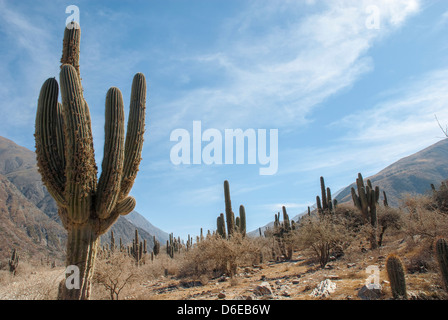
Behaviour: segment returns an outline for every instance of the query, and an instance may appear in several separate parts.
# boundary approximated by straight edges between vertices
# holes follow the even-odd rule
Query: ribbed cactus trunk
[[[232,208],[230,194],[230,190],[229,183],[226,179],[224,182],[225,208],[225,210],[227,225],[227,231],[229,238],[234,234],[236,228],[235,223],[235,217]]]
[[[134,208],[136,203],[134,198],[128,196],[136,176],[141,158],[145,122],[146,82],[143,74],[136,74],[133,81],[127,133],[125,138],[124,119],[124,105],[120,90],[112,87],[106,95],[105,143],[101,177],[97,180],[97,168],[95,160],[89,108],[83,96],[79,67],[80,27],[74,24],[71,28],[66,28],[64,35],[62,63],[60,74],[60,86],[62,103],[58,103],[59,86],[55,78],[48,79],[42,86],[38,102],[35,134],[37,163],[43,182],[58,205],[58,212],[64,227],[68,231],[66,266],[76,266],[79,271],[80,288],[67,288],[65,281],[60,286],[59,299],[89,299],[90,289],[98,247],[99,237],[108,231],[118,218],[131,212]]]
[[[394,254],[390,254],[386,260],[386,268],[390,283],[392,294],[395,299],[407,299],[407,293],[404,267],[399,257]]]
[[[442,277],[444,285],[445,290],[448,292],[448,240],[445,238],[439,237],[436,242],[435,247],[436,256]]]
[[[100,236],[95,232],[91,226],[78,226],[69,230],[68,231],[66,261],[66,266],[77,266],[79,270],[79,282],[80,286],[79,289],[75,288],[68,289],[64,280],[59,287],[58,299],[69,300],[89,300],[91,289],[91,281],[93,276],[96,256],[99,248]]]

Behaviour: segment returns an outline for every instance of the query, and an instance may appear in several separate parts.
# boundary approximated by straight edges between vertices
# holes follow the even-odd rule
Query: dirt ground
[[[317,300],[321,299],[338,300],[359,300],[367,298],[359,293],[365,285],[371,283],[367,270],[368,266],[376,266],[380,273],[377,281],[381,287],[374,299],[387,300],[392,298],[390,286],[385,268],[385,260],[389,252],[396,249],[398,245],[377,250],[357,253],[357,258],[345,257],[331,261],[323,270],[317,264],[303,257],[300,252],[295,252],[293,260],[280,262],[267,262],[263,264],[240,268],[234,278],[224,277],[208,280],[198,280],[180,279],[173,276],[161,276],[151,280],[141,280],[124,290],[119,299],[126,300]],[[35,271],[31,268],[14,277],[6,271],[0,271],[0,300],[49,300],[56,299],[58,283],[64,278],[64,269],[60,267],[52,269],[41,267]],[[436,270],[422,270],[421,272],[407,273],[406,280],[409,299],[448,299],[446,292],[443,290],[440,275]],[[323,281],[329,279],[335,290],[327,295],[313,296],[313,290]],[[93,289],[92,298],[96,300],[108,299],[107,293],[98,285]]]

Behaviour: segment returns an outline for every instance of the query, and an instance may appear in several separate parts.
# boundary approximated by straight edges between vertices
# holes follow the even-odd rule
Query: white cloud
[[[368,15],[365,11],[370,1],[347,1],[312,1],[306,5],[316,7],[312,14],[305,16],[300,14],[304,4],[297,1],[286,1],[281,4],[263,1],[252,2],[248,9],[239,16],[229,21],[220,37],[208,52],[198,56],[180,58],[177,63],[183,65],[187,63],[200,73],[202,69],[219,79],[218,83],[206,83],[166,102],[163,106],[161,112],[156,111],[155,118],[161,117],[169,130],[184,126],[193,120],[201,120],[214,128],[256,127],[286,128],[299,126],[309,121],[308,117],[313,108],[338,92],[353,85],[363,74],[373,70],[373,62],[367,53],[377,40],[388,35],[419,9],[419,0],[374,2],[380,8],[382,22],[380,30],[370,30],[364,25]]]
[[[339,138],[333,138],[330,144],[324,148],[317,147],[285,150],[281,158],[288,163],[288,159],[294,159],[294,162],[284,164],[285,170],[279,170],[279,174],[286,174],[327,170],[356,170],[361,167],[368,168],[373,171],[383,168],[391,163],[440,141],[444,136],[436,121],[435,115],[444,128],[448,123],[448,111],[447,107],[448,95],[448,68],[429,72],[417,80],[410,81],[402,86],[382,95],[382,102],[368,108],[364,111],[349,115],[333,122],[330,126],[344,130],[346,134]]]

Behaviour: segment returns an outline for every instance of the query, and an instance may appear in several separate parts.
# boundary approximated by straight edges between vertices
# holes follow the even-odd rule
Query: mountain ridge
[[[448,180],[448,138],[444,139],[408,156],[404,157],[393,163],[371,176],[362,178],[371,180],[373,186],[379,186],[382,200],[382,191],[385,191],[387,196],[389,205],[395,207],[399,206],[401,198],[407,194],[413,195],[424,194],[431,190],[431,184],[438,186],[443,181]],[[340,203],[351,202],[351,188],[356,186],[357,173],[353,178],[353,183],[345,187],[338,190],[334,197]],[[257,236],[259,233],[259,228],[248,233],[250,236]],[[261,227],[262,231],[269,227],[273,227],[273,221]],[[291,219],[297,221],[299,217],[308,212],[302,212]],[[317,196],[320,190],[316,190]]]
[[[59,218],[56,203],[46,189],[42,182],[41,177],[38,171],[35,153],[27,148],[18,145],[13,141],[0,135],[0,211],[1,215],[0,224],[1,235],[0,258],[5,258],[13,248],[19,247],[19,251],[36,256],[51,256],[57,259],[62,259],[65,254],[65,247],[66,233]],[[131,244],[135,234],[135,230],[138,230],[140,239],[147,240],[148,251],[152,251],[153,243],[153,236],[163,244],[168,238],[168,234],[154,226],[137,212],[133,211],[127,216],[121,216],[108,232],[101,237],[102,244],[110,243],[110,231],[114,231],[116,242],[121,238],[123,245]],[[33,226],[31,222],[37,219],[40,222]],[[36,232],[40,235],[33,237]],[[16,239],[11,242],[8,238]],[[31,221],[25,224],[24,221]]]

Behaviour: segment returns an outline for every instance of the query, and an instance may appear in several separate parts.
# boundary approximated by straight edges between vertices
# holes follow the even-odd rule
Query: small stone
[[[362,299],[363,300],[377,300],[381,298],[382,292],[381,287],[377,288],[368,288],[367,286],[363,286],[358,292],[358,297]]]
[[[227,295],[223,292],[221,292],[218,294],[218,298],[220,299],[224,299],[226,296]]]
[[[325,298],[327,297],[336,290],[336,284],[330,280],[328,279],[327,279],[321,282],[320,282],[318,286],[311,292],[310,296],[314,297]]]
[[[270,284],[267,282],[262,282],[259,286],[258,285],[254,291],[255,294],[260,296],[269,295],[273,295],[273,293]]]

